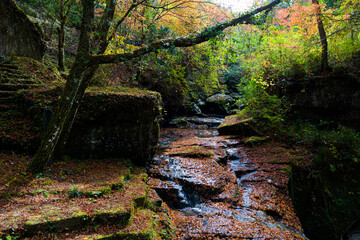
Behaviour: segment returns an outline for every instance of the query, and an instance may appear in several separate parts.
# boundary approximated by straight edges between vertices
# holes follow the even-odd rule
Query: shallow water
[[[267,169],[255,163],[247,157],[245,150],[238,139],[232,139],[218,135],[216,129],[199,129],[192,126],[191,129],[162,129],[159,155],[155,156],[149,171],[149,185],[155,189],[167,205],[172,208],[170,216],[176,226],[178,239],[202,239],[206,238],[215,239],[239,238],[260,239],[274,238],[287,239],[306,239],[292,207],[285,201],[289,199],[286,192],[280,192],[273,184],[272,176],[276,173],[276,169]],[[219,120],[197,119],[198,124],[217,122]]]

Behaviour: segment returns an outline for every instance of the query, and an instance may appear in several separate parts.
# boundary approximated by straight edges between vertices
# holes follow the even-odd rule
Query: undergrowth
[[[292,179],[290,188],[295,207],[301,220],[307,236],[311,239],[340,239],[349,226],[360,218],[360,163],[359,159],[360,155],[360,133],[344,126],[329,122],[321,122],[317,124],[313,124],[305,121],[297,121],[297,122],[289,124],[282,130],[279,136],[288,143],[298,146],[305,146],[314,156],[311,162],[304,167],[293,163]]]

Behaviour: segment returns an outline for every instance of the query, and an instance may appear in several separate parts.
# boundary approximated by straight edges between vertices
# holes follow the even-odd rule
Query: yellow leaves
[[[120,54],[131,51],[134,51],[140,47],[136,46],[133,46],[135,45],[125,43],[126,38],[123,36],[118,35],[114,37],[111,42],[105,53],[106,54]]]

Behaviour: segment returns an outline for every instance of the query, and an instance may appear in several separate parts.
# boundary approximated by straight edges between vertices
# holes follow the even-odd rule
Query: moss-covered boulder
[[[201,107],[201,110],[206,114],[213,114],[226,115],[229,113],[232,103],[233,105],[234,100],[231,96],[224,94],[215,94],[217,95],[210,96],[206,101],[205,106]]]
[[[159,132],[159,122],[161,118],[161,99],[160,94],[153,92],[130,88],[92,88],[87,91],[83,99],[72,127],[64,152],[67,155],[78,158],[86,158],[90,157],[99,158],[109,158],[114,157],[129,158],[139,165],[144,165],[149,160],[155,152],[157,144]],[[42,119],[44,107],[50,107],[54,109],[62,89],[52,89],[54,90],[33,91],[24,93],[21,100],[23,110],[33,117],[35,124],[42,125]]]
[[[220,125],[219,125],[217,129],[220,135],[235,135],[246,136],[263,135],[259,132],[260,131],[256,129],[254,120],[250,117],[243,115],[238,114],[234,115],[231,115],[226,117]]]

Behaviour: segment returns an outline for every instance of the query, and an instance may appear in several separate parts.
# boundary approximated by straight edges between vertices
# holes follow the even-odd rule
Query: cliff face
[[[13,0],[1,0],[0,3],[0,56],[20,56],[29,57],[33,58],[37,60],[41,60],[44,54],[45,49],[45,45],[41,37],[41,29],[31,22],[23,11],[19,9]]]
[[[118,157],[128,158],[140,165],[145,165],[152,157],[155,153],[159,134],[159,123],[161,116],[160,95],[149,92],[145,92],[140,95],[108,93],[110,94],[89,93],[85,95],[77,117],[71,130],[68,142],[66,146],[65,153],[69,155],[82,158],[91,156],[99,158]]]
[[[300,116],[314,120],[321,119],[331,121],[336,121],[342,124],[352,127],[356,129],[360,129],[360,82],[355,77],[348,74],[332,74],[332,75],[321,77],[313,77],[302,81],[296,82],[281,88],[272,89],[274,93],[281,96],[285,96],[292,105],[293,109],[297,111]]]
[[[125,158],[130,159],[136,164],[145,166],[155,153],[159,135],[159,123],[161,119],[161,99],[160,94],[154,92],[135,89],[107,89],[103,90],[98,89],[88,91],[85,95],[83,99],[74,122],[66,145],[64,151],[58,154],[64,154],[78,158],[96,158],[100,159],[109,158]],[[44,110],[46,103],[50,103],[47,108],[55,109],[56,103],[61,92],[60,88],[52,90],[40,90],[30,91],[20,96],[18,101],[21,102],[21,108],[27,115],[33,119],[33,123],[39,128],[43,128],[45,122],[50,121],[51,116],[45,113]]]

